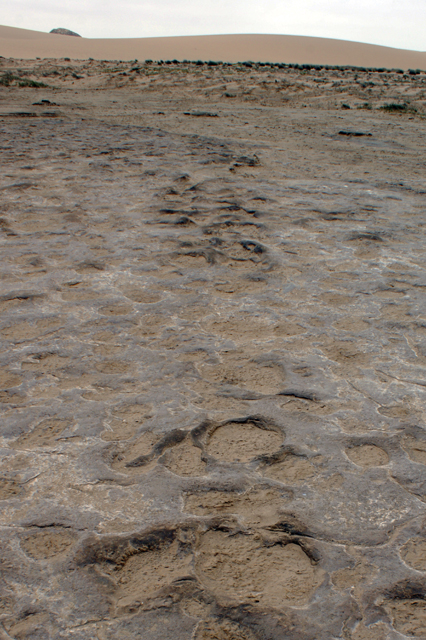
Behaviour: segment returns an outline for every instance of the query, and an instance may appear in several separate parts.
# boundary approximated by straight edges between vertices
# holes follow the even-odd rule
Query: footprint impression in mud
[[[235,386],[250,391],[266,394],[275,394],[282,390],[284,382],[284,372],[281,366],[275,363],[265,363],[259,362],[238,352],[230,352],[221,353],[221,360],[223,361],[218,364],[210,364],[204,363],[197,366],[198,370],[204,379],[212,383]]]
[[[310,479],[317,475],[317,470],[309,460],[305,456],[300,456],[285,452],[277,459],[270,464],[264,465],[261,471],[263,476],[285,484],[298,484]]]
[[[123,294],[129,299],[139,304],[153,304],[159,302],[163,297],[157,292],[147,287],[145,288],[140,288],[136,286],[130,286],[123,289]]]
[[[426,537],[420,537],[412,538],[403,545],[400,550],[400,556],[408,566],[418,571],[426,572]]]
[[[389,463],[389,455],[381,448],[375,445],[369,444],[364,444],[362,445],[354,446],[346,449],[346,454],[350,460],[359,466],[366,468],[381,466]]]
[[[10,445],[16,449],[32,449],[40,447],[54,447],[60,445],[60,438],[61,434],[66,428],[70,426],[70,421],[52,418],[42,421],[28,432],[23,434]]]
[[[270,527],[276,524],[280,519],[280,513],[284,505],[291,497],[290,493],[267,486],[255,486],[243,493],[228,491],[200,491],[186,495],[184,511],[197,516],[216,517],[222,517],[231,516],[237,518],[244,526],[253,527]]]
[[[426,626],[426,610],[424,596],[424,582],[419,583],[407,581],[397,585],[387,593],[385,597],[378,603],[385,609],[391,620],[394,629],[405,636],[424,639]]]
[[[2,329],[1,332],[1,336],[6,339],[16,343],[33,341],[57,330],[62,324],[61,320],[56,317],[52,318],[45,318],[32,322],[26,321],[16,322],[9,326]]]
[[[283,444],[284,435],[278,426],[260,417],[256,416],[227,422],[217,425],[202,425],[197,434],[201,435],[205,443],[204,447],[207,455],[218,462],[229,463],[247,463],[260,457],[269,456],[277,452]]]
[[[129,405],[116,408],[112,413],[111,420],[107,422],[108,428],[102,434],[102,439],[106,441],[114,441],[127,440],[133,437],[144,422],[152,417],[151,410],[151,405],[141,404]]]
[[[279,427],[260,417],[255,416],[217,424],[209,422],[204,423],[190,432],[178,429],[162,437],[149,431],[143,432],[136,441],[123,444],[118,448],[107,453],[111,467],[122,473],[131,474],[145,473],[150,470],[158,463],[164,466],[173,473],[180,476],[201,476],[207,473],[207,461],[211,466],[220,463],[235,463],[242,464],[277,453],[283,444],[284,435]]]
[[[254,340],[258,341],[267,340],[273,333],[273,326],[267,318],[242,315],[232,316],[225,318],[217,315],[206,319],[203,323],[203,329],[209,333],[215,334],[224,339],[232,340],[236,343],[248,343]]]
[[[257,536],[239,534],[231,535],[224,531],[208,531],[199,537],[195,553],[195,572],[199,580],[208,590],[212,592],[220,603],[247,603],[280,610],[287,605],[305,605],[323,579],[323,572],[313,562],[299,544],[287,543],[278,543],[270,545]]]
[[[199,622],[195,631],[194,640],[256,640],[256,636],[247,628],[240,625],[232,621],[224,620],[209,619]]]
[[[411,460],[417,463],[421,464],[426,465],[426,441],[412,436],[407,436],[403,438],[401,445],[406,452]]]
[[[206,474],[206,465],[202,458],[202,450],[194,445],[189,432],[178,429],[162,437],[149,431],[144,432],[138,439],[127,446],[123,444],[119,449],[112,453],[112,459],[110,463],[113,469],[129,475],[141,474],[152,470],[157,464],[161,464],[174,474],[181,476],[201,476]]]
[[[0,371],[0,389],[5,390],[13,388],[19,386],[22,382],[22,377],[13,372],[8,371],[4,369]]]
[[[35,531],[22,537],[20,541],[20,546],[27,555],[36,560],[46,560],[55,558],[66,555],[76,540],[76,536],[68,530],[54,527],[48,527],[39,531]]]
[[[302,606],[308,602],[323,579],[324,573],[313,556],[298,543],[287,539],[270,541],[259,535],[236,533],[231,534],[225,530],[200,530],[196,527],[188,530],[160,530],[127,539],[105,539],[82,551],[77,559],[79,566],[95,564],[98,575],[108,576],[113,585],[113,606],[115,615],[133,612],[139,607],[152,608],[155,599],[173,596],[174,601],[187,601],[194,589],[200,592],[200,586],[210,603],[213,599],[221,606],[245,604],[282,610],[289,606]]]

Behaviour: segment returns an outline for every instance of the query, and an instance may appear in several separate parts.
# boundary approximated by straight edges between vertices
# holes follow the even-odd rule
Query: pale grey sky
[[[0,13],[0,24],[49,32],[54,27],[64,27],[75,31],[86,37],[98,38],[245,33],[266,33],[328,37],[426,51],[426,0],[323,0],[209,0],[15,0],[8,2],[4,0]]]

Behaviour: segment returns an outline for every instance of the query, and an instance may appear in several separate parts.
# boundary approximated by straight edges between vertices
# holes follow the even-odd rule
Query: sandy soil
[[[2,410],[0,488],[2,581],[0,587],[0,639],[99,640],[397,640],[426,638],[425,254],[425,74],[284,68],[266,66],[150,65],[101,62],[2,60],[0,186],[2,260],[0,397]]]
[[[375,45],[324,38],[282,35],[240,34],[204,36],[192,36],[118,39],[97,39],[79,38],[14,28],[0,25],[0,55],[4,57],[26,58],[51,58],[70,57],[75,59],[138,60],[150,59],[159,60],[193,60],[237,62],[250,60],[268,62],[301,63],[331,65],[345,65],[373,67],[426,69],[426,52],[410,51]]]

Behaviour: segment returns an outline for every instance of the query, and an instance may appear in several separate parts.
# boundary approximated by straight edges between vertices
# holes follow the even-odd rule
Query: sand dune
[[[417,52],[361,43],[322,38],[281,35],[227,35],[193,36],[119,39],[102,39],[72,38],[64,36],[4,26],[0,26],[0,56],[27,59],[39,57],[59,58],[66,56],[75,59],[141,59],[188,59],[219,60],[234,62],[247,60],[277,62],[364,66],[394,68],[426,68],[426,52]]]

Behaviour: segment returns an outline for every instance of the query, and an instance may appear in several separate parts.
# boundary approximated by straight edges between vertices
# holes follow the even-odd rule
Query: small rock
[[[73,36],[77,37],[81,37],[80,34],[78,34],[70,30],[62,28],[55,28],[50,31],[50,33],[61,35]]]

